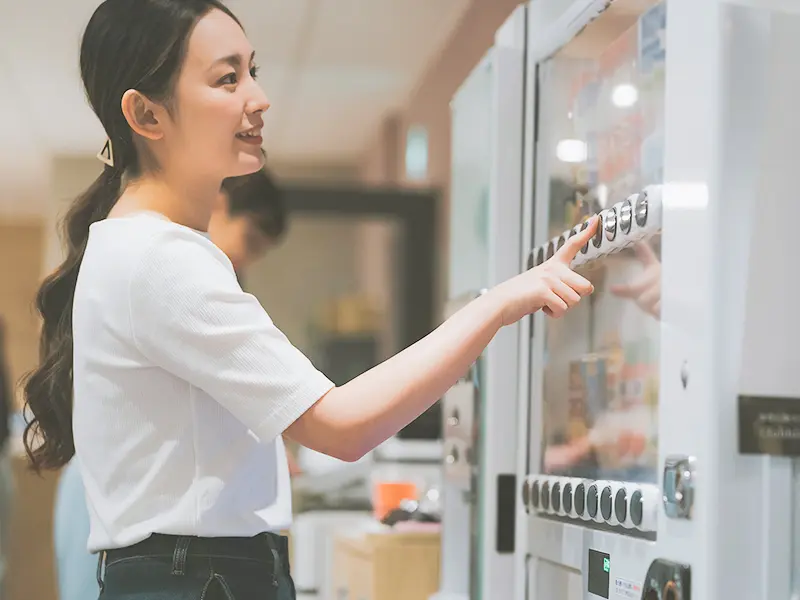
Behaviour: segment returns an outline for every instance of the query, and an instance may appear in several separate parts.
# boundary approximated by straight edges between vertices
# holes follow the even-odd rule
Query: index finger
[[[584,245],[585,245],[591,240],[595,233],[596,229],[599,225],[600,219],[598,215],[594,215],[588,222],[588,226],[577,234],[569,238],[553,257],[565,264],[569,265]]]

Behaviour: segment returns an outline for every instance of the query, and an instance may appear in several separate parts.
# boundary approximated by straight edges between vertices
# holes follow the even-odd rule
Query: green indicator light
[[[603,568],[606,573],[610,572],[610,559],[608,558],[604,558],[603,561]]]

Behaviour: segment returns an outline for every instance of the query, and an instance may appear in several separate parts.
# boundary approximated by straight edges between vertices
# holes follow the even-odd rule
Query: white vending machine
[[[516,476],[516,427],[519,327],[510,327],[500,333],[468,373],[442,400],[444,459],[443,471],[441,585],[435,600],[490,600],[513,597],[515,556],[515,508],[518,486]],[[466,79],[451,102],[452,126],[452,177],[451,181],[449,297],[448,313],[455,311],[493,285],[519,273],[523,168],[523,113],[526,7],[520,6],[496,34],[494,46]]]
[[[536,0],[529,3],[523,248],[531,266],[542,262],[598,212],[603,218],[595,236],[580,252],[573,265],[594,283],[595,293],[559,321],[538,314],[523,325],[520,372],[516,597],[532,600],[782,600],[800,597],[798,498],[795,459],[800,448],[800,288],[796,255],[800,200],[794,197],[800,160],[800,2],[775,0]]]

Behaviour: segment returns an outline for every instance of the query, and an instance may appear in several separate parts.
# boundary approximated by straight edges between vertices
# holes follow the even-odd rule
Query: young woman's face
[[[269,101],[255,79],[255,68],[253,50],[241,27],[231,18],[219,10],[214,10],[197,22],[189,40],[183,67],[176,83],[174,117],[165,125],[164,140],[169,158],[187,169],[221,179],[255,172],[263,165],[262,140],[263,114],[269,107]]]

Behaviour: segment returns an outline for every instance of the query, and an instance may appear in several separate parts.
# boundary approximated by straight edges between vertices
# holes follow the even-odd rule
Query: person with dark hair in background
[[[260,258],[285,235],[287,227],[287,212],[282,192],[268,173],[263,169],[253,174],[223,181],[217,208],[213,213],[209,225],[209,237],[230,259],[240,278],[252,263]],[[54,540],[59,600],[81,600],[97,597],[99,590],[96,574],[97,559],[87,551],[90,523],[79,467],[76,461],[72,459],[62,471],[57,488],[54,515]],[[0,319],[0,394],[3,390],[2,337],[2,322]],[[293,456],[287,452],[291,474],[299,473]]]
[[[76,456],[90,514],[89,552],[98,553],[98,580],[103,600],[199,598],[237,600],[295,598],[285,538],[276,533],[289,527],[292,518],[290,478],[282,434],[311,449],[354,462],[428,409],[456,382],[485,349],[499,329],[539,310],[558,318],[592,291],[591,283],[570,269],[570,261],[595,232],[596,217],[545,263],[495,286],[417,343],[344,385],[335,386],[281,333],[256,299],[242,290],[229,258],[206,237],[222,181],[258,171],[263,165],[261,130],[269,102],[257,83],[253,49],[236,17],[218,0],[104,0],[94,12],[82,37],[80,66],[87,97],[109,138],[100,156],[107,166],[97,180],[73,205],[65,217],[67,259],[43,283],[36,302],[42,317],[40,364],[25,383],[25,401],[31,416],[23,439],[34,470],[58,469]]]

